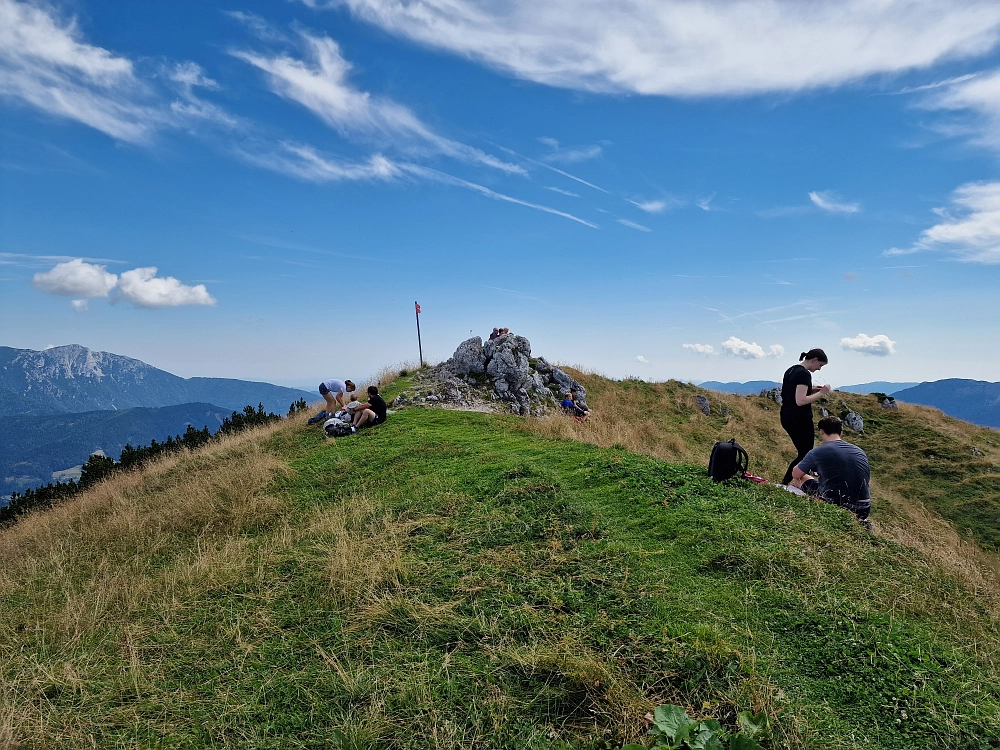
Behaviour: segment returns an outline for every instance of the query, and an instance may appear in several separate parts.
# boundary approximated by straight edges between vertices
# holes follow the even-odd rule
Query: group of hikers
[[[781,484],[798,489],[808,495],[851,511],[866,528],[871,529],[869,517],[871,511],[870,470],[867,456],[862,449],[842,439],[843,428],[842,421],[836,416],[825,416],[817,423],[821,445],[814,448],[814,429],[812,404],[830,393],[830,385],[812,386],[812,375],[829,362],[823,349],[815,348],[800,354],[799,363],[791,367],[784,373],[781,392],[780,422],[795,446],[797,455],[789,465]]]
[[[506,335],[510,333],[509,328],[502,328],[494,327],[492,331],[489,336],[489,341],[492,341],[501,336]]]
[[[812,404],[830,393],[830,385],[813,386],[812,375],[828,363],[828,357],[822,349],[815,348],[800,354],[799,362],[784,373],[781,391],[780,423],[793,442],[797,455],[789,465],[781,484],[796,491],[850,510],[866,528],[872,528],[868,519],[871,511],[870,472],[867,456],[862,449],[842,439],[843,423],[837,416],[825,416],[817,423],[821,445],[814,448],[815,438]],[[387,405],[375,385],[367,387],[367,401],[360,402],[356,394],[356,384],[350,380],[330,379],[319,384],[319,391],[326,403],[326,409],[309,421],[313,423],[333,416],[346,414],[351,432],[386,422]],[[566,414],[582,421],[591,414],[587,406],[572,389],[565,395],[560,405]],[[490,339],[509,333],[508,329],[494,328]]]
[[[309,420],[311,424],[331,417],[345,411],[350,420],[352,433],[363,427],[378,425],[386,421],[388,408],[387,404],[380,394],[377,385],[368,386],[367,391],[368,401],[359,402],[356,392],[356,384],[351,380],[331,379],[320,383],[319,392],[326,403],[326,409]]]

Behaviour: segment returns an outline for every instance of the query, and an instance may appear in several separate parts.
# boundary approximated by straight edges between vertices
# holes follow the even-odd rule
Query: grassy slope
[[[872,468],[876,518],[903,526],[929,523],[916,506],[923,505],[950,521],[965,538],[994,553],[1000,549],[1000,433],[947,417],[935,409],[901,403],[899,410],[882,409],[875,397],[838,392],[821,404],[835,414],[843,411],[842,401],[865,418],[865,435],[848,433],[844,436],[868,452]],[[613,381],[597,376],[574,373],[585,384],[599,419],[582,426],[565,419],[527,423],[526,428],[538,434],[582,440],[605,446],[620,444],[631,450],[670,460],[706,464],[713,442],[734,437],[751,453],[751,470],[778,482],[795,454],[789,439],[780,426],[776,404],[763,398],[724,395],[674,381],[651,384],[636,380]],[[706,393],[714,408],[711,416],[703,416],[695,407],[695,396]],[[719,407],[729,407],[731,416],[719,414]],[[984,456],[973,455],[975,446]],[[927,530],[929,535],[948,532]]]
[[[995,588],[974,592],[920,551],[863,533],[846,513],[768,488],[712,485],[700,470],[614,449],[535,436],[515,417],[410,409],[364,435],[330,442],[298,422],[269,432],[239,436],[208,452],[165,460],[143,475],[117,478],[74,502],[0,531],[0,747],[24,747],[445,748],[612,747],[643,734],[643,713],[667,700],[731,723],[736,709],[766,710],[776,721],[771,747],[848,748],[985,747],[1000,740]]]

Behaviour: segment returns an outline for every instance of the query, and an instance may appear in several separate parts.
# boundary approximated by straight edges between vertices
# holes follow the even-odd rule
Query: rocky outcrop
[[[421,385],[412,391],[402,393],[393,403],[394,407],[414,403],[428,403],[445,406],[480,410],[501,408],[523,416],[544,414],[549,408],[555,407],[565,394],[575,391],[577,404],[586,405],[586,390],[580,383],[542,358],[532,359],[530,342],[523,336],[507,334],[484,344],[478,336],[461,343],[451,357],[440,365],[421,371],[417,377]]]
[[[696,407],[706,416],[711,416],[711,406],[708,398],[702,394],[698,394],[696,397]]]
[[[761,397],[769,399],[780,405],[782,404],[781,388],[773,388],[771,389],[763,389],[759,394]]]
[[[880,404],[883,409],[898,410],[898,405],[894,398],[887,397],[881,401]]]
[[[864,432],[864,421],[860,414],[853,411],[848,411],[844,416],[842,420],[844,425],[855,432],[862,433]]]

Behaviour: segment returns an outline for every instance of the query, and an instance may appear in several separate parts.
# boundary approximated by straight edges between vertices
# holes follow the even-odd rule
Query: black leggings
[[[781,413],[780,420],[782,426],[790,437],[797,451],[797,456],[790,464],[781,483],[787,485],[792,481],[792,470],[814,446],[814,429],[811,411],[808,415],[788,415]]]

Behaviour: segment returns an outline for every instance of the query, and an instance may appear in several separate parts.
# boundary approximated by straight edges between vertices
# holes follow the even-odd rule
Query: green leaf
[[[715,719],[707,719],[702,721],[700,726],[711,731],[716,734],[724,735],[725,733],[723,727],[719,721]]]
[[[666,737],[671,743],[678,743],[686,739],[690,733],[699,723],[691,719],[681,707],[673,705],[658,706],[654,711],[654,724]]]
[[[702,728],[695,737],[688,741],[688,745],[691,750],[726,750],[718,736],[711,729]]]
[[[762,746],[753,739],[742,733],[734,736],[730,741],[729,746],[729,750],[765,750]]]
[[[737,722],[743,733],[749,737],[753,737],[765,730],[767,725],[767,717],[766,713],[753,714],[748,711],[742,711],[737,714]]]

